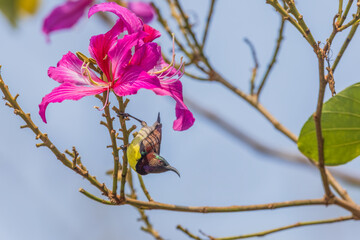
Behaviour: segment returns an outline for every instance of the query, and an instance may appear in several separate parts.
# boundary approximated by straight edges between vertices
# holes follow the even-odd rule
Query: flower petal
[[[148,23],[153,19],[155,15],[155,11],[151,5],[150,3],[140,2],[129,2],[127,6],[128,10],[129,9],[142,19],[144,23]]]
[[[176,119],[173,124],[173,129],[177,131],[182,131],[186,130],[192,126],[194,124],[195,120],[192,113],[191,112],[184,103],[183,101],[182,90],[182,85],[180,81],[175,81],[177,82],[173,82],[170,84],[163,84],[162,83],[161,88],[152,89],[152,91],[158,95],[164,96],[167,95],[172,97],[176,102],[175,113],[176,111]]]
[[[109,32],[91,37],[90,41],[89,50],[91,56],[96,60],[97,64],[104,73],[107,78],[110,78],[110,60],[108,56],[108,52],[111,47],[116,43],[117,36],[113,34],[112,30],[109,31]]]
[[[161,36],[161,33],[157,30],[146,24],[144,24],[144,29],[142,30],[149,34],[148,36],[144,38],[144,42],[151,42],[155,39]]]
[[[46,119],[45,114],[46,109],[49,103],[61,102],[65,100],[78,100],[86,96],[99,94],[105,91],[108,88],[100,87],[91,87],[79,86],[68,83],[64,83],[59,86],[53,89],[51,93],[47,94],[42,100],[42,101],[39,105],[39,113],[42,119],[45,123],[47,123]]]
[[[55,8],[44,20],[42,31],[48,36],[51,32],[62,29],[71,28],[80,18],[84,13],[85,9],[93,3],[93,0],[77,0],[75,1],[68,1],[61,5]]]
[[[107,11],[111,12],[115,14],[119,17],[119,21],[121,22],[123,26],[122,28],[128,31],[129,34],[136,32],[143,29],[143,24],[141,20],[132,12],[128,9],[117,4],[113,2],[109,2],[107,3],[103,3],[92,6],[89,11],[88,16],[89,18],[94,14],[100,11],[104,12]]]
[[[140,39],[147,35],[145,32],[140,31],[129,35],[125,35],[122,39],[117,40],[117,43],[109,50],[108,55],[110,59],[112,66],[113,79],[118,79],[122,73],[123,69],[127,66],[132,58],[132,50],[134,46],[138,44]]]
[[[157,77],[155,76],[151,76],[140,67],[136,66],[129,66],[124,70],[123,74],[115,84],[113,88],[114,92],[119,96],[123,96],[135,94],[137,93],[137,91],[143,88],[146,89],[151,89],[158,88],[160,87],[160,83]]]
[[[60,83],[69,83],[77,85],[92,85],[89,81],[88,76],[84,75],[82,70],[83,62],[75,56],[72,52],[68,52],[67,54],[63,55],[62,59],[58,62],[57,67],[50,67],[48,71],[49,77]],[[90,69],[89,71],[90,75],[92,79],[96,82],[103,83]]]
[[[131,61],[130,65],[137,65],[142,67],[145,71],[149,71],[153,69],[155,66],[159,65],[161,60],[162,60],[161,52],[161,48],[158,44],[154,43],[144,43],[140,48],[136,49],[136,50],[131,60]]]

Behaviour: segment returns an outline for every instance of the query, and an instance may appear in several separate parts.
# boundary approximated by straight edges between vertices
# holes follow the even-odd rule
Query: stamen
[[[81,70],[82,74],[88,78],[90,84],[97,86],[107,86],[106,84],[102,84],[94,81],[91,77],[90,70],[88,69],[90,62],[83,62],[82,67],[81,65]]]
[[[100,111],[105,110],[103,109],[107,106],[109,97],[110,87],[108,87],[107,90],[106,100],[105,103],[101,109],[99,107],[95,106],[93,107],[96,109]]]
[[[88,77],[89,83],[92,83],[93,85],[100,86],[100,84],[99,84],[93,80],[92,80],[91,76],[90,71],[88,68],[88,67],[90,63],[88,61],[87,63],[83,62],[82,67],[81,65],[82,74],[87,77]]]
[[[164,72],[171,68],[174,64],[175,60],[175,36],[173,32],[172,35],[173,41],[172,56],[172,60],[170,64],[166,67],[159,71],[155,72],[152,73],[154,74],[159,74]]]
[[[170,77],[167,78],[171,78],[177,74],[181,69],[184,65],[183,58],[181,57],[180,61],[180,65],[178,69],[175,74],[174,74]],[[158,77],[160,78],[161,77],[165,78],[166,77],[170,74],[171,74],[172,69],[176,67],[174,65],[163,77],[161,73]]]
[[[176,72],[169,76],[167,75],[171,74],[171,71],[167,72],[164,76],[158,76],[162,84],[171,84],[177,81],[183,76],[184,72],[185,63],[181,60],[183,59],[181,57],[180,65]],[[179,76],[175,78],[173,78],[177,75],[179,75]],[[179,73],[180,73],[181,73],[180,76]],[[165,79],[166,78],[168,79]]]

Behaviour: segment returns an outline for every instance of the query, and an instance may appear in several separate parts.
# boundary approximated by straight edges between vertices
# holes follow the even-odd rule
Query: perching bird
[[[126,113],[120,113],[118,114],[124,117],[131,117],[140,122],[142,127],[139,131],[128,147],[126,152],[128,161],[131,167],[139,174],[144,175],[151,173],[160,173],[168,171],[172,171],[176,173],[180,178],[180,175],[176,168],[170,166],[168,162],[164,158],[159,155],[160,151],[161,137],[162,125],[160,121],[160,114],[159,112],[157,120],[152,126],[148,126],[146,122],[138,119]]]

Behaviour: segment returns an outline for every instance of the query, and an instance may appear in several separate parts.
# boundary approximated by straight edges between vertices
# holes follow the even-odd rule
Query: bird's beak
[[[164,168],[167,170],[169,170],[175,172],[180,178],[180,174],[177,169],[169,165]]]

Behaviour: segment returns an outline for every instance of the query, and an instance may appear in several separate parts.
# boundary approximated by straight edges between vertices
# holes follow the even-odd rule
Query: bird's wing
[[[141,145],[141,150],[147,153],[152,152],[156,152],[154,153],[160,154],[161,137],[162,133],[162,124],[158,122],[156,123],[158,124],[155,125],[153,130],[149,133],[147,137],[142,140]]]

